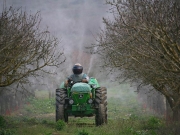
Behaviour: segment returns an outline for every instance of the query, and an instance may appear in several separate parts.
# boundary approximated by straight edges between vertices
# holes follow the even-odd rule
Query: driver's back
[[[82,73],[83,74],[73,74],[69,77],[72,79],[73,83],[82,82],[82,80],[86,78],[86,74]]]

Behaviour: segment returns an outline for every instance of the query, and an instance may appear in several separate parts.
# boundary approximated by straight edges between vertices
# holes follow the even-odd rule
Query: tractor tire
[[[67,93],[66,89],[56,89],[56,121],[61,120],[66,121],[64,122],[68,122],[68,115],[65,110],[64,108],[65,102],[65,98],[67,98]]]
[[[64,112],[64,105],[58,105],[58,107],[56,109],[56,121],[61,120],[65,121],[65,119],[64,115],[65,117]]]
[[[61,104],[63,104],[64,106],[65,102],[65,98],[67,98],[67,90],[65,89],[56,89],[56,105]]]
[[[96,88],[95,95],[95,106],[97,109],[96,118],[95,116],[96,125],[98,126],[102,124],[107,123],[107,89],[105,87],[101,87],[97,89]],[[99,116],[101,114],[104,116]],[[101,119],[103,120],[98,120]]]
[[[101,88],[96,89],[95,94],[95,101],[96,105],[102,104],[106,104],[107,107],[107,89],[104,87],[99,87]]]
[[[105,124],[107,120],[106,117],[106,113],[105,106],[103,104],[99,104],[99,106],[97,110],[96,117],[95,115],[95,120],[96,126],[99,126],[104,124],[104,122]]]

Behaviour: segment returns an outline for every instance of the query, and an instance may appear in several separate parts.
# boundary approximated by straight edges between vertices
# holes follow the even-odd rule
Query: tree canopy
[[[59,42],[57,38],[51,35],[49,31],[47,30],[42,31],[40,28],[40,24],[41,20],[39,11],[35,15],[28,14],[20,8],[16,9],[12,7],[8,8],[4,8],[0,16],[0,87],[5,87],[17,82],[24,83],[25,79],[30,76],[37,77],[37,71],[42,71],[48,73],[50,73],[47,67],[57,67],[65,61],[65,57],[63,52],[63,48],[58,46]]]

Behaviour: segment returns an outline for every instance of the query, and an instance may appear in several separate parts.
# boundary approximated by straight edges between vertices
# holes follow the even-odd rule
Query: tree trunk
[[[180,121],[180,107],[176,108],[178,109],[173,110],[173,121]]]

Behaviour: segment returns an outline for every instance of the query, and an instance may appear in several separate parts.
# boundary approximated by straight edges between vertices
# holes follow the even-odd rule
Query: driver
[[[66,81],[65,83],[65,87],[69,86],[67,85],[71,83],[72,80],[73,82],[73,84],[79,82],[81,82],[88,83],[89,79],[89,77],[84,73],[83,72],[83,68],[81,64],[77,63],[73,66],[72,70],[74,74],[70,75]]]

